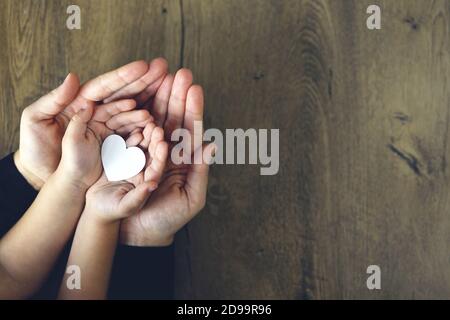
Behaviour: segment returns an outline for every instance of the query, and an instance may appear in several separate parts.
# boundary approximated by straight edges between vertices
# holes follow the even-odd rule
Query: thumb
[[[91,105],[87,105],[86,107],[73,116],[67,127],[65,135],[72,138],[78,138],[82,137],[86,134],[87,126],[87,125],[91,118],[93,114],[93,108]]]
[[[122,199],[120,205],[120,211],[125,215],[123,216],[128,216],[135,213],[142,208],[152,192],[157,188],[157,183],[152,181],[142,183],[135,188],[128,192]]]
[[[80,87],[80,83],[77,75],[73,73],[69,73],[62,84],[58,87],[32,104],[27,108],[31,116],[36,119],[47,119],[52,118],[64,110],[75,98],[77,94]]]
[[[209,166],[212,161],[217,150],[217,146],[213,143],[208,144],[208,145],[198,148],[194,154],[198,153],[203,158],[201,163],[197,164],[192,164],[189,171],[187,175],[185,187],[190,199],[193,201],[191,208],[192,210],[191,214],[194,215],[200,211],[204,206],[206,200],[208,181]]]

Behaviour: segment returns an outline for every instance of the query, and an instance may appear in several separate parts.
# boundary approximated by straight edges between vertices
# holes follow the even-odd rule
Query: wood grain
[[[137,0],[133,1],[105,0],[93,1],[85,0],[77,2],[81,9],[82,30],[67,30],[66,25],[66,8],[74,2],[64,1],[2,0],[0,4],[0,52],[1,62],[0,89],[1,103],[0,118],[2,125],[0,133],[0,157],[17,148],[19,137],[19,122],[21,110],[39,97],[57,86],[70,71],[77,73],[83,81],[136,59],[150,59],[160,56],[165,56],[174,70],[180,63],[180,43],[181,39],[180,8],[178,1],[155,1]]]
[[[77,1],[82,9],[82,31],[69,31],[65,27],[67,1],[1,0],[0,8],[0,156],[18,148],[20,111],[38,97],[58,84],[69,70],[78,72],[84,80],[134,59],[165,56],[174,70],[180,65],[192,68],[196,82],[203,85],[206,93],[207,125],[216,128],[280,128],[280,170],[277,176],[260,176],[258,165],[215,166],[211,171],[207,205],[201,214],[178,235],[176,246],[176,290],[178,298],[282,298],[293,299],[362,298],[450,298],[450,192],[448,160],[450,89],[450,0],[392,0],[299,0],[271,1],[267,0]],[[382,8],[382,30],[371,31],[366,28],[366,8],[375,2]],[[372,264],[380,265],[382,273],[382,290],[368,291],[366,268]]]
[[[287,298],[291,299],[360,298],[450,298],[448,178],[447,161],[449,91],[449,1],[376,1],[382,7],[382,30],[370,32],[366,27],[366,9],[372,1],[185,1],[186,40],[184,63],[193,69],[198,81],[206,86],[209,124],[225,128],[280,128],[280,173],[274,177],[259,177],[257,168],[247,166],[222,166],[213,169],[207,210],[188,227],[178,255],[179,298]],[[382,291],[369,291],[366,286],[366,267],[372,264],[380,265],[382,272]]]

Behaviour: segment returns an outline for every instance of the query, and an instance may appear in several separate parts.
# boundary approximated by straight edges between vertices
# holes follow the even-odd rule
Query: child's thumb
[[[76,114],[72,117],[71,121],[70,121],[66,130],[66,133],[69,137],[74,138],[82,137],[86,134],[87,125],[91,118],[93,113],[93,109],[92,106],[87,106],[86,108],[82,109]]]
[[[157,188],[157,183],[152,181],[148,182],[145,182],[139,185],[126,194],[123,198],[121,202],[121,207],[120,211],[126,216],[133,214],[140,210],[142,208],[152,192]]]

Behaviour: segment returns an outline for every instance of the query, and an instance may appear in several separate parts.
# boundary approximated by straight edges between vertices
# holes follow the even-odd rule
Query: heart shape
[[[103,167],[108,181],[119,181],[128,179],[138,174],[145,167],[146,159],[144,152],[137,147],[126,148],[126,143],[122,137],[114,134],[107,137],[102,144],[101,155]]]

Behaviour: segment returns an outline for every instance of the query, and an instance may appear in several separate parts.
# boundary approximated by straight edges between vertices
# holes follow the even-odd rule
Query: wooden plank
[[[207,208],[189,227],[183,237],[186,244],[178,248],[178,296],[184,298],[292,298],[309,299],[332,298],[441,298],[450,296],[448,189],[447,157],[449,86],[449,1],[376,1],[382,8],[382,30],[370,32],[366,27],[366,9],[372,1],[211,1],[193,0],[184,2],[185,38],[185,65],[193,69],[198,81],[205,85],[208,125],[221,128],[280,128],[280,173],[274,177],[260,177],[257,168],[249,166],[221,166],[213,169]],[[380,265],[382,272],[382,291],[369,291],[366,286],[366,267],[372,264]]]
[[[136,59],[150,59],[160,56],[166,57],[174,70],[179,65],[181,32],[179,2],[175,0],[167,1],[162,0],[154,1],[139,0],[133,1],[107,0],[90,1],[88,0],[76,1],[81,8],[82,30],[70,30],[66,29],[67,7],[73,2],[63,1],[3,0],[0,4],[0,58],[0,94],[1,98],[0,120],[2,124],[0,131],[0,157],[18,148],[20,111],[37,98],[57,86],[65,77],[69,71],[76,72],[83,81]]]
[[[450,240],[448,150],[447,146],[450,97],[449,84],[450,59],[449,50],[450,0],[378,0],[382,10],[382,30],[369,32],[366,27],[366,8],[373,1],[303,0],[270,1],[260,0],[221,0],[123,1],[115,0],[77,1],[82,10],[82,31],[68,31],[65,26],[67,1],[2,0],[0,7],[0,157],[18,147],[20,112],[31,102],[57,85],[69,71],[76,71],[84,80],[134,59],[166,56],[173,70],[181,64],[193,70],[196,82],[204,85],[206,94],[207,126],[218,128],[280,128],[280,173],[272,177],[260,177],[258,166],[217,166],[212,168],[207,207],[177,238],[176,295],[181,298],[289,298],[296,299],[349,298],[448,298],[450,294]],[[371,264],[380,265],[382,272],[382,291],[369,291],[366,287],[366,267]]]

